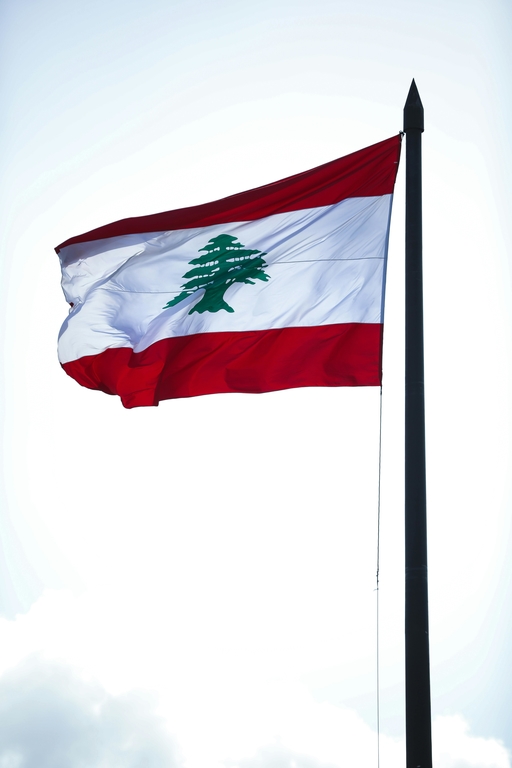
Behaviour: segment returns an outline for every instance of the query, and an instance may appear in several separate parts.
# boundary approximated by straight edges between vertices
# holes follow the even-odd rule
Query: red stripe
[[[109,349],[99,354],[63,364],[64,371],[83,386],[120,396],[126,408],[158,405],[160,400],[226,392],[258,393],[298,387],[327,386],[379,386],[381,381],[382,325],[354,323],[301,328],[291,328],[246,332],[209,333],[160,340],[139,354],[128,348]]]
[[[307,171],[261,187],[233,195],[214,202],[157,214],[120,220],[69,239],[56,248],[56,252],[68,245],[124,235],[175,230],[241,221],[254,220],[275,214],[335,204],[346,198],[376,196],[393,193],[400,153],[401,137],[398,135],[367,148]]]

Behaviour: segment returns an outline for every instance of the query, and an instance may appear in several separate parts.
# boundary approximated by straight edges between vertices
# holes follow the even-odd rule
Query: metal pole
[[[406,300],[405,387],[405,654],[406,712],[406,768],[432,768],[428,615],[428,589],[426,505],[425,439],[423,330],[421,141],[424,124],[423,107],[416,85],[413,79],[404,109],[404,132],[406,136]]]

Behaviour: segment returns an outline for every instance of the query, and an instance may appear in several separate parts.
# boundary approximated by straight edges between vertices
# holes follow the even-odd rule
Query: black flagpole
[[[421,137],[424,127],[424,111],[416,85],[413,79],[404,109],[404,132],[406,136],[406,299],[405,389],[405,658],[406,716],[406,768],[432,768],[428,612],[425,441],[423,330]]]

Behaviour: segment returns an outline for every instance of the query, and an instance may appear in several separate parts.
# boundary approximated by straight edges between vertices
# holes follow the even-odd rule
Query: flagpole
[[[405,661],[406,715],[406,768],[431,768],[432,764],[428,613],[425,441],[423,329],[421,135],[424,129],[424,111],[416,85],[413,79],[404,108],[404,132],[406,136],[406,299],[405,391]]]

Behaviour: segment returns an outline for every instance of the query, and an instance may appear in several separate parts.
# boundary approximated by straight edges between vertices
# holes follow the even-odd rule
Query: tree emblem
[[[197,265],[182,277],[189,280],[181,285],[182,292],[166,304],[164,309],[174,306],[200,289],[205,291],[201,299],[187,314],[222,311],[235,312],[224,299],[224,294],[231,285],[236,282],[254,285],[254,279],[267,281],[271,278],[263,270],[267,265],[262,257],[268,255],[258,250],[245,248],[235,237],[222,233],[209,241],[199,252],[206,252],[190,261],[189,265]]]

